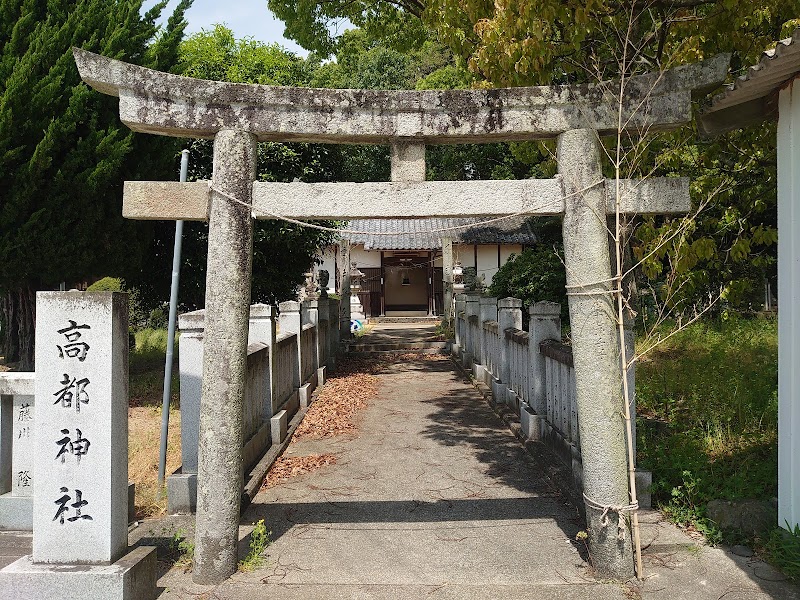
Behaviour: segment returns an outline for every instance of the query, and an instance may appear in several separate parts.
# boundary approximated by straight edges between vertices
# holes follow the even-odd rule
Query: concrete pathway
[[[382,369],[379,396],[364,410],[358,434],[325,440],[302,440],[289,445],[288,456],[334,453],[338,462],[261,492],[242,518],[240,556],[246,555],[253,523],[263,518],[272,533],[264,565],[252,573],[238,573],[219,587],[195,586],[187,569],[171,560],[160,563],[160,599],[395,599],[549,599],[747,600],[775,599],[800,600],[797,588],[760,560],[735,556],[726,550],[707,547],[662,519],[655,510],[641,513],[646,577],[645,582],[625,585],[594,580],[589,558],[576,536],[582,525],[576,510],[548,479],[556,465],[532,457],[469,382],[463,379],[448,358],[436,356],[410,358],[405,355]],[[150,521],[132,531],[131,544],[164,544],[183,536],[193,537],[193,517],[185,516]],[[30,537],[0,534],[0,562],[29,551]]]
[[[752,563],[700,545],[652,512],[643,514],[648,579],[639,587],[595,581],[584,546],[574,540],[581,526],[577,511],[551,484],[542,465],[536,463],[468,381],[463,380],[449,360],[405,359],[384,368],[379,396],[365,411],[357,436],[293,443],[286,452],[289,456],[334,453],[337,463],[262,492],[243,516],[243,548],[252,523],[264,518],[273,535],[264,566],[252,573],[240,573],[214,590],[191,585],[188,575],[171,572],[159,581],[167,590],[162,598],[208,597],[237,599],[268,598],[294,599],[339,598],[378,599],[490,599],[499,598],[574,599],[673,598],[744,600],[758,598],[800,598],[794,588],[767,580],[782,578],[761,562]]]

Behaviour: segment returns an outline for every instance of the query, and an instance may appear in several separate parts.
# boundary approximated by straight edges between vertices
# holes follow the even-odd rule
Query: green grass
[[[800,526],[795,526],[793,531],[778,528],[774,529],[766,543],[765,550],[772,563],[780,569],[793,580],[800,580]],[[789,525],[787,522],[787,529]]]
[[[732,318],[725,321],[695,323],[672,337],[637,364],[638,460],[640,467],[653,470],[653,498],[673,520],[692,525],[709,534],[712,541],[719,539],[719,533],[706,518],[706,505],[711,499],[772,498],[777,491],[777,320],[765,318],[746,319]]]
[[[130,352],[130,397],[132,406],[160,406],[163,392],[164,368],[167,343],[167,329],[146,329],[134,332],[135,343]],[[174,352],[173,375],[171,389],[173,402],[177,401],[179,394],[178,359],[178,340],[176,336]]]

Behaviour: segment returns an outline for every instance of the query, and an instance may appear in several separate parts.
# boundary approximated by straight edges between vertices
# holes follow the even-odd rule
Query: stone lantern
[[[454,266],[452,271],[453,275],[453,288],[454,292],[459,293],[463,292],[465,290],[465,286],[463,278],[464,274],[464,270],[460,261],[457,261]]]
[[[362,288],[362,282],[365,274],[357,268],[357,264],[354,260],[351,264],[350,277],[351,299],[350,297],[351,309],[351,330],[360,330],[366,320],[364,309],[359,297],[359,293]]]

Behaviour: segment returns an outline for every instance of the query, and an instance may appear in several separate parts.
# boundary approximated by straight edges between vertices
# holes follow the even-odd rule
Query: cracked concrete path
[[[605,600],[626,598],[736,600],[799,598],[797,590],[763,562],[735,556],[692,539],[652,511],[642,512],[646,581],[628,586],[594,580],[584,548],[574,540],[582,525],[576,509],[551,485],[544,472],[470,383],[462,379],[448,358],[405,355],[382,370],[378,395],[363,412],[357,434],[321,440],[298,440],[288,447],[286,456],[335,453],[337,463],[261,491],[242,518],[240,553],[244,557],[253,523],[263,518],[272,533],[264,565],[250,573],[238,573],[216,588],[192,585],[190,575],[174,567],[159,579],[163,599],[186,598],[254,599],[258,598],[305,599],[582,599]]]
[[[338,463],[261,492],[243,516],[243,524],[264,519],[273,535],[264,566],[251,574],[239,573],[215,591],[219,598],[279,597],[286,598],[564,598],[569,589],[575,598],[624,598],[620,586],[596,583],[587,573],[588,565],[574,541],[581,524],[576,510],[552,487],[529,455],[468,382],[460,378],[449,359],[404,359],[388,366],[380,376],[380,394],[363,413],[358,433],[354,436],[294,442],[287,450],[287,457],[333,452]]]

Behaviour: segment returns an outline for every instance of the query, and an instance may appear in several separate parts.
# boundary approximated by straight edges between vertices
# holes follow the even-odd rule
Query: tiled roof
[[[764,52],[756,65],[752,66],[732,83],[728,85],[726,90],[714,97],[710,108],[705,111],[701,119],[704,131],[713,134],[722,133],[749,123],[756,122],[776,113],[778,107],[771,97],[773,93],[800,73],[800,28],[796,28],[791,37],[778,42],[775,48]]]
[[[346,233],[341,236],[354,244],[363,244],[366,249],[389,250],[430,250],[442,247],[442,238],[451,237],[455,243],[478,244],[517,244],[530,245],[537,241],[526,217],[514,217],[482,225],[490,219],[474,218],[389,219],[371,219],[351,220],[344,228],[361,233]],[[454,227],[460,228],[452,231],[440,231]]]
[[[714,97],[713,104],[713,109],[721,109],[767,95],[800,72],[800,28],[796,28],[792,36],[778,42],[776,48],[763,52],[759,63],[747,69],[746,73],[736,79],[733,83],[728,85],[726,91]]]

